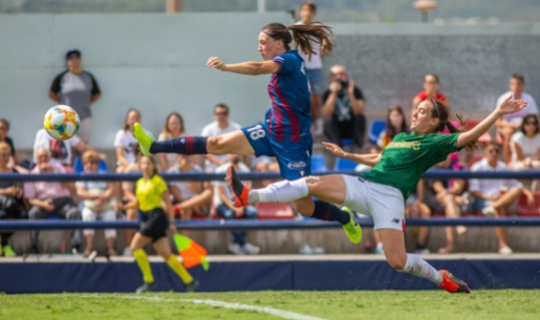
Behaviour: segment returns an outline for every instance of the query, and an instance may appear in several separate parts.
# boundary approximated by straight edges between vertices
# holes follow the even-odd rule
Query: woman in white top
[[[185,134],[185,130],[183,117],[177,112],[172,112],[167,116],[164,129],[160,134],[157,141],[163,141],[175,138],[179,138]],[[157,155],[158,159],[159,166],[161,171],[164,172],[176,165],[177,154],[169,154],[161,153]]]
[[[515,133],[511,138],[512,158],[511,169],[516,170],[535,169],[540,168],[540,144],[539,121],[537,116],[532,114],[524,117],[521,127],[521,130]]]
[[[129,109],[126,115],[124,123],[123,129],[119,130],[116,135],[114,145],[116,149],[117,159],[117,173],[122,173],[129,165],[137,162],[136,153],[136,148],[138,145],[138,141],[134,138],[133,133],[133,124],[141,122],[141,115],[139,111],[135,109]]]

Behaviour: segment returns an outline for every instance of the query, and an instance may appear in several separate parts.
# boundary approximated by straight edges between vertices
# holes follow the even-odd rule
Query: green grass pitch
[[[229,319],[233,320],[252,319],[334,320],[359,319],[415,319],[460,319],[490,320],[499,319],[540,319],[540,290],[478,290],[469,295],[454,295],[440,291],[312,291],[281,291],[210,293],[153,293],[141,295],[129,294],[28,294],[13,295],[0,294],[0,319],[57,320],[106,319],[152,320],[175,319]]]

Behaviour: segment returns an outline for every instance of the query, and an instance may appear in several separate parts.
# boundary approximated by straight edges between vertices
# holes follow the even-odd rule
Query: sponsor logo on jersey
[[[305,168],[306,168],[306,163],[302,161],[298,161],[300,162],[291,162],[287,164],[287,166],[289,169],[296,170],[301,170]]]
[[[392,142],[386,147],[387,149],[396,148],[404,148],[411,149],[411,148],[416,151],[419,150],[420,150],[421,144],[421,142],[419,141],[405,142],[407,141],[402,141],[398,142]]]

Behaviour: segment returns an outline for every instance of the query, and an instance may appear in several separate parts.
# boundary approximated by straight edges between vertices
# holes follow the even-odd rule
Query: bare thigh
[[[310,176],[305,178],[308,186],[309,195],[314,196],[321,200],[337,204],[344,204],[346,197],[346,189],[345,182],[342,175],[336,174],[331,175],[317,176]]]
[[[153,246],[157,253],[161,256],[167,261],[171,255],[172,254],[170,248],[169,243],[167,237],[163,237],[153,243]]]
[[[141,233],[137,232],[133,238],[130,245],[132,252],[142,248],[146,245],[152,241],[153,240],[149,237],[143,236]]]
[[[255,153],[249,142],[241,130],[236,130],[236,131],[213,137],[209,137],[207,141],[207,150],[209,154],[220,155],[228,154],[245,155],[254,155]]]

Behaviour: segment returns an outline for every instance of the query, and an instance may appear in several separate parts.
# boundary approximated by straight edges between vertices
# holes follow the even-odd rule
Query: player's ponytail
[[[465,132],[466,128],[467,122],[463,120],[462,116],[458,114],[455,115],[458,123],[457,127],[449,120],[450,116],[449,110],[444,104],[437,100],[431,99],[427,99],[433,106],[431,112],[432,118],[439,118],[439,124],[437,128],[436,127],[436,132],[443,132],[446,128],[452,133],[458,133]],[[478,148],[478,139],[471,142],[464,147],[468,152],[472,152]]]
[[[291,49],[290,45],[293,40],[296,44],[296,48],[301,47],[299,49],[311,58],[311,55],[316,54],[313,50],[310,42],[313,41],[321,45],[321,54],[325,55],[331,52],[334,46],[331,41],[333,33],[330,27],[320,22],[314,22],[306,24],[297,24],[288,26],[288,27],[280,23],[270,23],[263,27],[262,32],[266,34],[275,40],[279,40],[283,41],[286,51]]]

